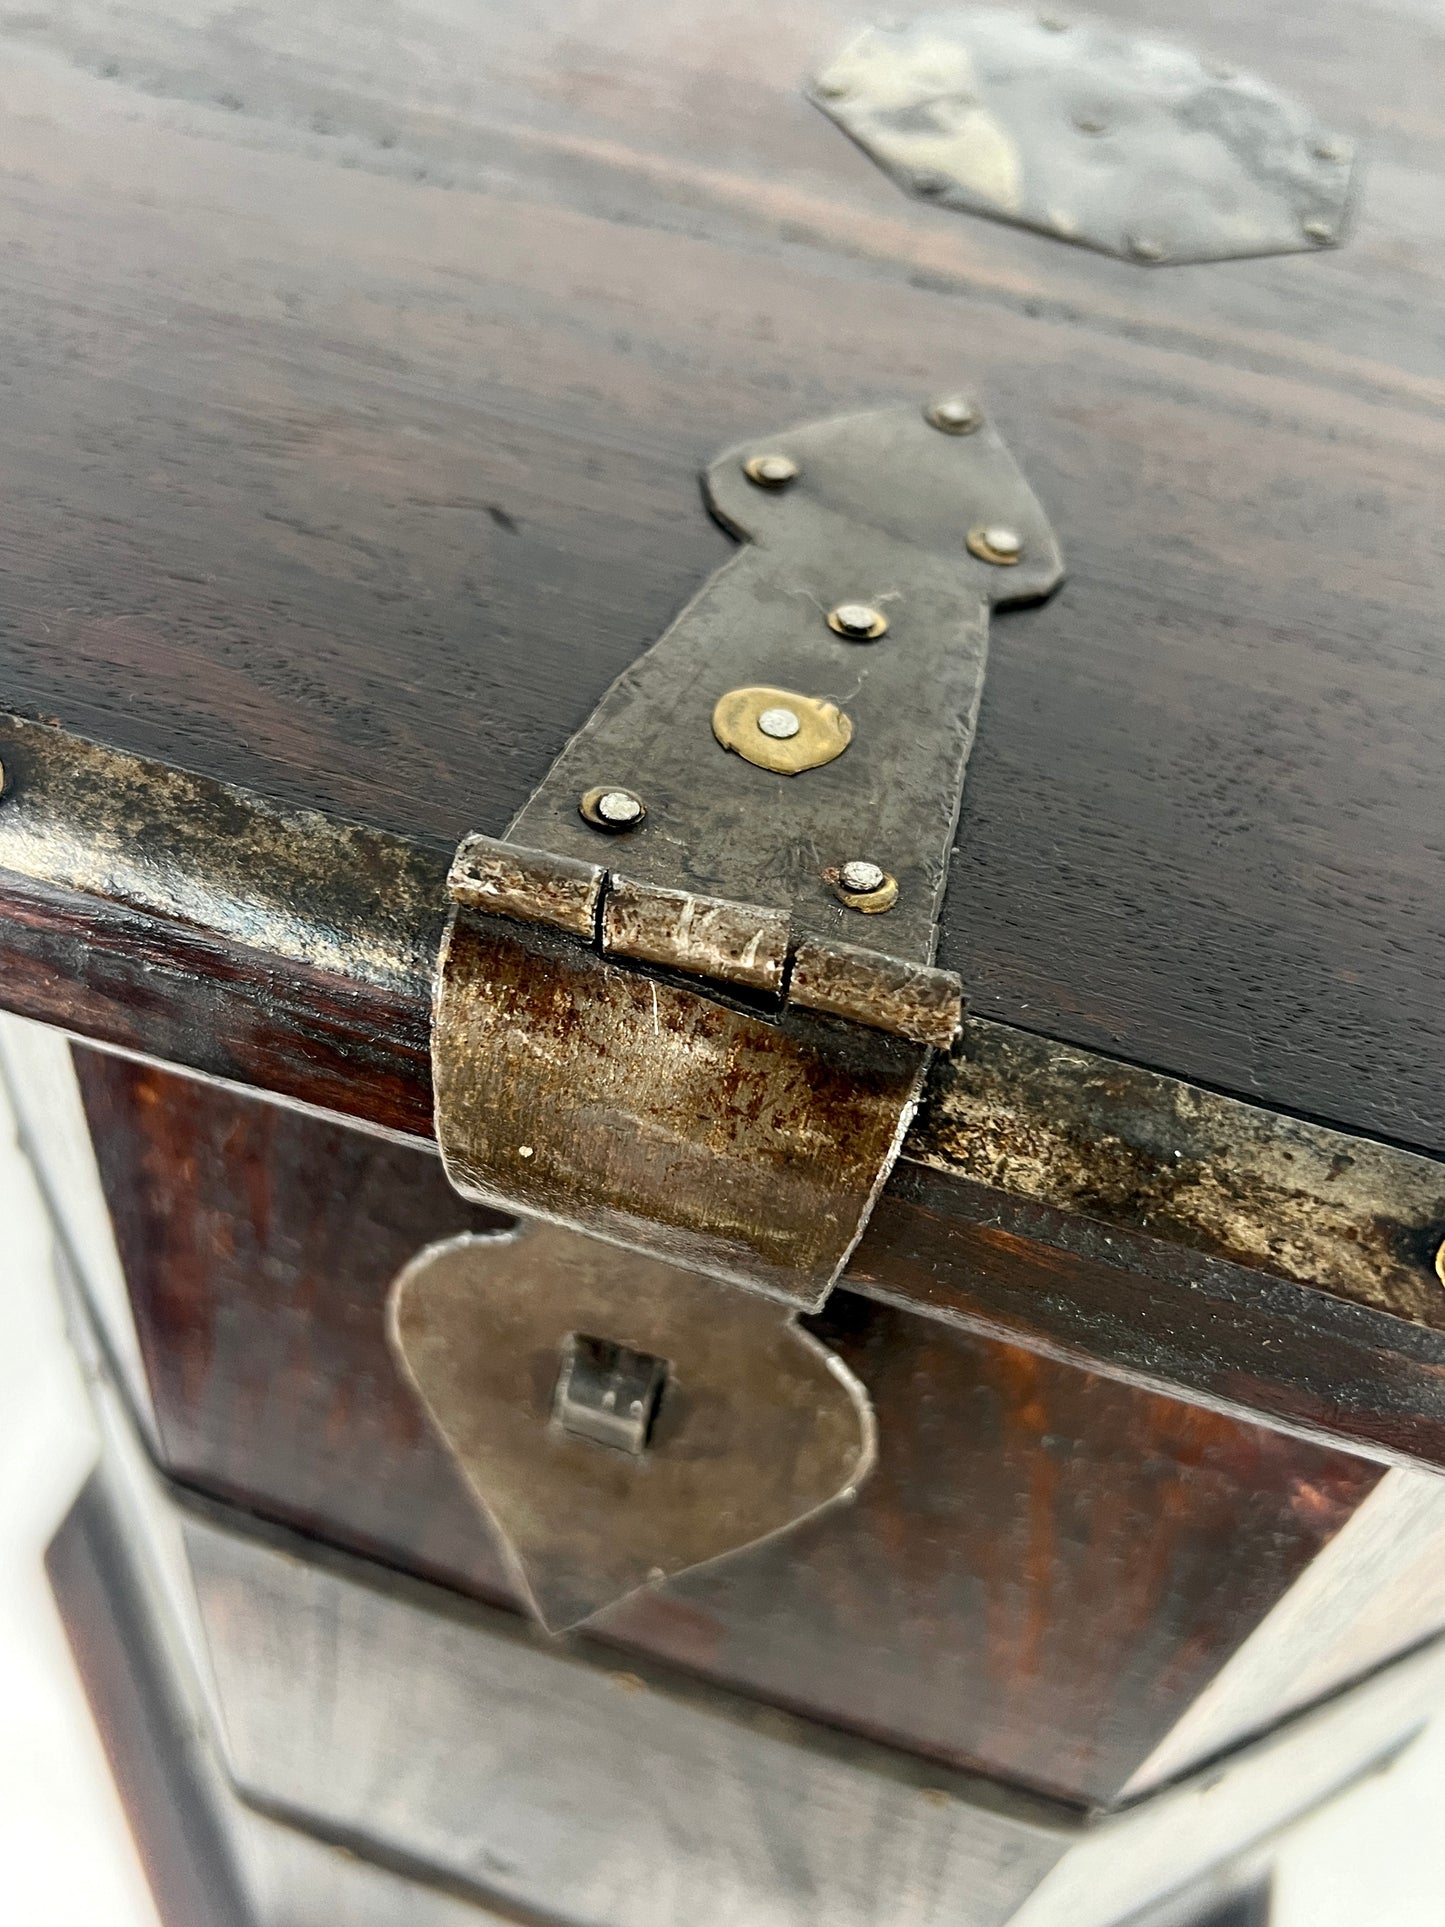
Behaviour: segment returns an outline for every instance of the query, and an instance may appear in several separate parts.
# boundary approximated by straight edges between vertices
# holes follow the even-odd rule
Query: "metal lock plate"
[[[936,921],[982,687],[991,607],[1045,596],[1063,573],[1052,530],[997,435],[972,403],[956,398],[821,422],[750,441],[721,455],[706,474],[713,511],[747,544],[604,698],[502,840],[468,838],[449,879],[455,908],[439,966],[433,1037],[438,1139],[452,1180],[465,1195],[542,1216],[809,1308],[821,1303],[856,1240],[908,1125],[929,1049],[950,1043],[961,1015],[958,981],[932,968]],[[764,746],[788,743],[811,703],[848,719],[841,748],[796,770],[775,764]],[[757,753],[737,754],[726,737],[752,719]],[[734,715],[730,697],[767,695]]]
[[[424,1250],[398,1277],[391,1298],[392,1345],[479,1501],[499,1531],[539,1619],[554,1632],[576,1624],[631,1591],[754,1543],[849,1495],[867,1474],[874,1454],[874,1423],[865,1391],[835,1356],[759,1296],[719,1288],[689,1272],[540,1224],[510,1239],[463,1237]]]
[[[1113,25],[1044,12],[965,7],[863,32],[819,73],[811,98],[909,193],[943,206],[1007,221],[1149,265],[1319,249],[1341,238],[1351,191],[1354,146],[1270,84],[1169,44],[1135,36]]]

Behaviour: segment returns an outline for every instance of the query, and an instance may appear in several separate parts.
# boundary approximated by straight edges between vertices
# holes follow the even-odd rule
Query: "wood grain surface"
[[[1152,272],[905,200],[799,93],[799,80],[853,24],[845,2],[597,5],[263,4],[236,14],[80,0],[64,10],[11,12],[3,25],[0,343],[6,509],[0,523],[0,702],[88,735],[436,843],[503,827],[606,687],[730,550],[699,505],[696,472],[718,448],[770,426],[965,385],[983,397],[1060,533],[1072,575],[1052,605],[999,621],[954,866],[942,962],[961,971],[977,1011],[1426,1149],[1445,1150],[1445,799],[1439,481],[1445,434],[1441,351],[1445,44],[1426,15],[1379,0],[1198,9],[1180,0],[1120,0],[1110,10],[1300,91],[1368,157],[1353,236],[1339,252]]]
[[[614,1609],[598,1625],[599,1637],[875,1737],[1088,1804],[1109,1802],[1378,1483],[1380,1468],[837,1291],[815,1328],[867,1384],[879,1417],[880,1460],[856,1503],[761,1548]],[[383,1305],[390,1279],[424,1242],[491,1222],[448,1191],[436,1159],[229,1092],[96,1053],[76,1052],[82,1087],[145,1354],[167,1468],[204,1491],[492,1602],[516,1603],[496,1545],[386,1350]],[[1302,1666],[1331,1628],[1296,1629]],[[1401,1648],[1429,1628],[1404,1612],[1393,1631]],[[1012,1275],[1020,1292],[1042,1277],[1020,1258]],[[1266,1727],[1273,1703],[1261,1694],[1252,1716]]]

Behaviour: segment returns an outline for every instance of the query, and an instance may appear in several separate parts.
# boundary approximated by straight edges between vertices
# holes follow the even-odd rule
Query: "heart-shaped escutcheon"
[[[396,1278],[390,1300],[391,1343],[435,1425],[501,1537],[539,1621],[553,1632],[572,1627],[629,1593],[772,1536],[857,1490],[874,1457],[874,1421],[866,1392],[844,1365],[776,1302],[551,1225],[532,1224],[510,1237],[460,1237],[425,1249]]]

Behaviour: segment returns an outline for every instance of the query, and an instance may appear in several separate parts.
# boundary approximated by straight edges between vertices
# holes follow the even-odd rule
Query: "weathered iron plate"
[[[970,1018],[960,1051],[936,1084],[908,1151],[914,1159],[1019,1200],[1027,1200],[1104,1225],[1126,1226],[1267,1275],[1295,1280],[1351,1302],[1445,1332],[1445,1282],[1439,1274],[1445,1227],[1445,1166],[1433,1159],[1258,1108],[1146,1069],[1002,1026]]]
[[[37,721],[0,715],[0,869],[108,903],[132,906],[175,923],[389,991],[414,992],[428,981],[445,911],[445,864],[406,840],[309,809],[286,808],[252,792],[80,739]]]
[[[554,1631],[576,1624],[622,1596],[782,1530],[857,1489],[874,1459],[873,1420],[867,1394],[837,1358],[776,1308],[748,1293],[726,1292],[657,1259],[627,1255],[558,1228],[537,1226],[510,1240],[463,1237],[428,1248],[403,1270],[392,1288],[391,1341],[444,1440],[506,1544],[540,1620]],[[571,1435],[553,1419],[553,1391],[570,1337],[593,1333],[668,1363],[668,1379],[647,1450],[638,1456]]]
[[[519,857],[485,839],[466,839],[452,869],[457,911],[439,954],[432,1035],[437,1137],[451,1182],[465,1195],[530,1213],[806,1306],[819,1305],[856,1242],[912,1116],[929,1043],[948,1045],[957,1031],[959,984],[928,972],[984,671],[990,606],[1045,596],[1062,577],[1061,556],[1045,517],[998,437],[972,404],[955,420],[921,404],[809,424],[729,449],[707,471],[712,509],[750,544],[708,583],[656,644],[612,686],[508,831]],[[774,763],[760,749],[803,729],[788,701],[840,710],[832,759]],[[715,728],[719,700],[744,689],[780,703],[753,716],[760,755],[733,754]],[[880,879],[855,895],[879,904],[870,929],[835,887],[853,862]],[[610,864],[600,903],[601,959],[583,948],[601,853]],[[707,995],[661,979],[659,969],[726,981]],[[597,819],[609,794],[635,810],[627,825]],[[796,957],[797,998],[780,1010]],[[489,905],[520,923],[477,914]]]
[[[563,933],[459,909],[442,948],[432,1029],[437,1135],[450,1180],[465,1196],[555,1221],[805,1307],[817,1307],[853,1247],[902,1141],[919,1093],[927,1049],[883,1032],[793,1009],[771,1018],[603,957]]]
[[[1350,198],[1354,148],[1299,103],[1264,82],[1179,48],[1100,22],[1005,9],[965,7],[863,32],[816,77],[810,97],[908,192],[945,206],[1010,222],[1151,265],[1311,250],[1339,242]]]
[[[980,415],[973,433],[950,434],[930,425],[921,402],[758,436],[718,457],[706,474],[712,509],[748,545],[705,586],[657,643],[614,684],[507,832],[512,842],[558,855],[603,862],[642,884],[790,911],[795,934],[864,945],[905,961],[928,963],[984,677],[989,606],[1040,599],[1062,579],[1062,558],[1043,512],[999,438]],[[853,722],[853,739],[835,760],[790,776],[727,751],[713,734],[713,709],[731,689],[763,684],[836,703]],[[898,901],[886,915],[866,922],[839,902],[823,873],[851,859],[869,859],[898,880]],[[648,812],[638,829],[606,839],[579,815],[579,798],[602,783],[637,792]],[[976,558],[965,546],[971,528],[999,524],[1022,541],[1019,563],[1002,568]],[[883,611],[888,629],[875,640],[851,641],[828,626],[828,612],[853,602]],[[785,487],[756,486],[744,465],[762,452],[785,457],[799,472]]]

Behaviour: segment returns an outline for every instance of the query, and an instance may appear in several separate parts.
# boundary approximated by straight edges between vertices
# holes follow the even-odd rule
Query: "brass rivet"
[[[1307,238],[1318,243],[1326,243],[1334,240],[1334,230],[1328,222],[1320,219],[1311,219],[1303,222],[1303,231]]]
[[[845,603],[835,607],[827,616],[828,625],[836,633],[852,641],[874,640],[885,634],[889,626],[886,616],[874,606],[861,603]]]
[[[748,686],[731,690],[717,700],[712,717],[712,730],[719,743],[756,767],[791,776],[827,764],[843,753],[852,739],[853,723],[833,702],[767,686]]]
[[[1021,561],[1023,550],[1022,538],[1014,531],[1000,525],[972,529],[966,538],[968,550],[978,558],[996,566],[1014,566]]]
[[[745,475],[758,486],[773,489],[779,489],[785,487],[797,478],[800,472],[799,465],[791,457],[779,452],[766,452],[748,458],[743,464]]]
[[[640,797],[633,792],[616,786],[603,785],[588,790],[579,800],[579,810],[584,819],[595,828],[614,835],[638,827],[646,816],[646,809]]]
[[[898,899],[898,887],[896,879],[871,860],[851,859],[836,867],[823,872],[824,880],[828,882],[838,900],[848,907],[864,914],[877,914],[889,910]]]
[[[1434,1266],[1437,1276],[1442,1284],[1445,1285],[1445,1241],[1442,1241],[1435,1253]]]
[[[955,395],[942,398],[928,406],[923,413],[929,424],[942,432],[957,435],[971,434],[982,425],[982,417],[972,402],[964,396]]]

